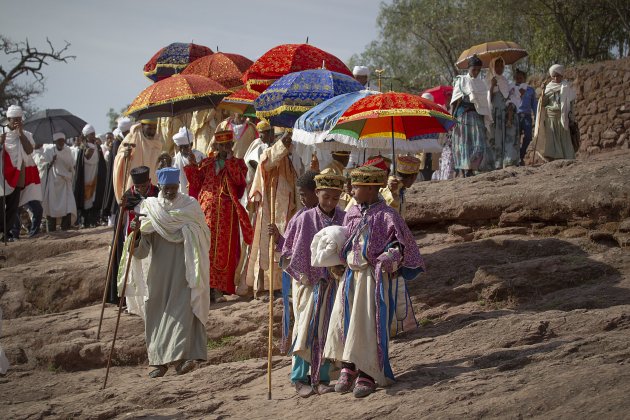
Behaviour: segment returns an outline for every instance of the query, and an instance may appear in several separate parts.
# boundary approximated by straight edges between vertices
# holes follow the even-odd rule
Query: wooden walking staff
[[[126,213],[125,207],[126,202],[124,194],[119,209],[119,217],[118,217],[116,229],[114,237],[114,241],[111,247],[106,278],[105,276],[104,288],[101,311],[97,331],[97,340],[100,339],[100,334],[104,315],[104,311],[106,303],[109,283],[112,273],[119,239],[122,228],[122,222]],[[123,188],[126,185],[129,174],[129,162],[130,158],[128,155],[125,159],[124,169]],[[127,147],[133,147],[136,145],[130,145]]]
[[[106,373],[102,389],[105,389],[106,386],[112,358],[116,340],[123,305],[122,305],[126,290],[130,268],[135,250],[135,246],[137,235],[140,229],[140,218],[147,215],[137,213],[135,218],[136,224],[132,234],[132,236],[129,248],[129,253],[126,266],[123,287],[120,298],[119,304],[116,324],[107,364]]]
[[[268,364],[267,368],[268,384],[268,400],[271,400],[272,396],[272,379],[271,375],[272,369],[273,332],[273,322],[274,286],[275,263],[274,259],[275,243],[275,237],[271,234],[269,241],[269,292],[269,321],[268,344]],[[271,185],[270,198],[270,222],[275,224],[275,213],[276,191],[276,187],[272,179]]]

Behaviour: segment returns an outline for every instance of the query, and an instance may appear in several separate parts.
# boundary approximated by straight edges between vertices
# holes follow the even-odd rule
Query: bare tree
[[[31,46],[28,40],[21,42],[15,42],[0,34],[0,49],[8,58],[6,66],[0,66],[0,110],[4,111],[12,104],[18,104],[28,107],[31,100],[36,96],[41,94],[45,91],[43,68],[51,62],[66,62],[77,57],[68,54],[70,43],[66,41],[64,46],[58,49],[54,47],[51,41],[47,38],[48,49],[42,50]],[[31,81],[25,80],[28,76],[32,77]]]

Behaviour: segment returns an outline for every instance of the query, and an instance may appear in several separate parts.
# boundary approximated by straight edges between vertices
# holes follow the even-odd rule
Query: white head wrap
[[[178,132],[173,136],[173,140],[176,145],[180,146],[190,144],[193,138],[193,136],[191,132],[185,127],[181,127]]]
[[[86,124],[84,128],[82,130],[82,134],[85,136],[89,135],[91,133],[95,133],[95,130],[93,126],[89,124]]]
[[[551,77],[555,73],[563,76],[565,71],[565,67],[563,65],[555,64],[549,68],[549,74]]]
[[[53,141],[55,141],[61,139],[65,140],[66,139],[66,135],[62,132],[57,132],[52,135]]]
[[[126,117],[122,117],[118,119],[117,123],[117,127],[120,131],[122,133],[129,131],[132,125],[132,122],[130,118]]]
[[[429,100],[433,102],[435,102],[434,96],[430,93],[426,92],[421,95],[422,98]]]
[[[23,117],[24,113],[21,107],[16,105],[11,105],[7,110],[6,114],[7,118],[12,118]]]
[[[113,130],[113,134],[115,138],[122,135],[122,132],[121,131],[118,127]]]
[[[364,66],[355,66],[353,69],[353,75],[356,76],[367,76],[369,75],[369,71],[368,67]]]

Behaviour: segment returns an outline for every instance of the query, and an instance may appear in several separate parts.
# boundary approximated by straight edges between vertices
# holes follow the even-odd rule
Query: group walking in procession
[[[293,358],[290,380],[300,398],[335,392],[362,398],[395,381],[395,368],[390,359],[390,338],[417,327],[407,283],[421,280],[426,267],[413,235],[404,219],[409,210],[407,191],[423,181],[441,181],[531,163],[574,158],[577,144],[573,108],[576,95],[561,65],[552,65],[542,86],[529,86],[526,72],[514,64],[528,53],[515,44],[503,49],[498,41],[496,48],[465,50],[456,65],[463,70],[450,86],[436,86],[419,95],[384,91],[374,69],[358,65],[352,71],[336,57],[309,44],[288,44],[275,47],[253,62],[237,54],[214,53],[197,45],[177,43],[157,52],[144,69],[154,83],[138,95],[110,132],[98,136],[93,126],[68,112],[30,118],[15,104],[6,111],[8,124],[2,135],[2,235],[5,242],[72,229],[106,226],[113,229],[103,290],[103,303],[118,304],[121,311],[144,320],[150,378],[188,373],[207,358],[207,325],[213,305],[238,299],[255,299],[269,304],[269,361],[275,349]],[[282,308],[282,337],[273,337],[273,307]],[[269,365],[269,398],[271,394],[271,361]],[[213,67],[213,60],[231,64]]]

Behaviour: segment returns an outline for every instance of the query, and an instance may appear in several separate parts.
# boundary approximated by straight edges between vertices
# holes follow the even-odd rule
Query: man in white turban
[[[191,154],[194,154],[196,162],[200,162],[204,157],[203,153],[192,148],[192,144],[194,143],[194,135],[185,127],[181,127],[177,133],[173,137],[176,153],[173,162],[173,167],[180,169],[179,177],[180,175],[179,191],[180,193],[187,194],[195,198],[198,196],[198,191],[189,191],[189,184],[184,169],[185,166],[189,165],[189,158]]]
[[[354,66],[353,71],[353,75],[356,80],[367,88],[368,88],[369,72],[369,71],[368,67],[364,66]]]
[[[96,146],[96,136],[94,127],[88,124],[82,130],[85,141],[79,148],[75,149],[75,154],[77,152],[74,191],[76,204],[78,209],[81,210],[82,227],[94,227],[98,225],[98,220],[100,216],[104,193],[107,170],[105,160],[101,148]]]
[[[36,176],[39,181],[39,175],[35,166],[34,171],[27,171],[27,158],[32,154],[35,142],[31,133],[23,129],[23,111],[21,107],[12,104],[8,109],[6,116],[8,120],[8,132],[3,132],[0,138],[0,148],[2,148],[2,156],[0,163],[2,169],[0,173],[0,191],[3,198],[1,207],[2,213],[0,218],[1,234],[9,241],[13,240],[9,232],[10,228],[14,225],[19,204],[21,190],[27,185],[34,181],[30,177]]]
[[[47,221],[48,231],[55,231],[57,226],[58,219],[61,219],[61,229],[66,230],[70,227],[73,219],[76,219],[77,211],[72,185],[75,169],[75,162],[70,148],[65,145],[66,137],[64,133],[54,133],[53,136],[54,145],[45,145],[41,154],[40,164],[44,164],[43,177],[42,176],[43,205]]]

